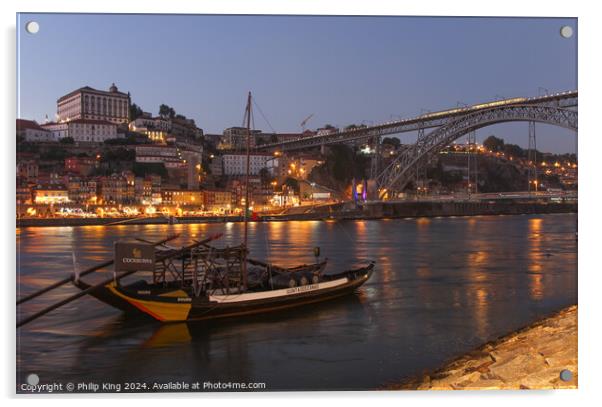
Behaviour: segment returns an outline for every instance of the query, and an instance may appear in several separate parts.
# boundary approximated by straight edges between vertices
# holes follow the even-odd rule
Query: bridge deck
[[[426,114],[411,118],[384,123],[378,125],[331,134],[300,138],[283,142],[264,144],[256,148],[257,151],[291,151],[319,147],[323,145],[327,145],[351,142],[371,138],[438,127],[448,122],[450,118],[459,117],[482,110],[511,105],[546,105],[564,108],[577,107],[578,91],[567,91],[548,95],[526,98],[521,97],[494,101],[470,106],[450,109]]]

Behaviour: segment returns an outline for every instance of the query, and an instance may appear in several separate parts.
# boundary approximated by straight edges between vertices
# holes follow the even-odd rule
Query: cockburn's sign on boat
[[[133,270],[140,271],[153,271],[155,263],[155,250],[153,245],[140,243],[115,242],[115,267],[117,271],[129,271]]]

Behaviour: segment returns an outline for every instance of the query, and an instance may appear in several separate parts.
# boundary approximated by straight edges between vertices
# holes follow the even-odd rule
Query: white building
[[[16,135],[24,137],[25,141],[34,142],[41,142],[54,141],[58,140],[53,136],[53,133],[41,127],[38,123],[34,121],[21,119],[16,119]]]
[[[248,130],[244,127],[231,127],[224,130],[219,144],[217,149],[224,150],[242,150],[246,149],[247,138]],[[256,146],[256,138],[261,135],[261,130],[251,130],[250,139],[249,137],[250,147],[253,148]]]
[[[50,122],[39,125],[44,129],[52,133],[54,139],[59,140],[63,138],[68,137],[68,131],[69,127],[67,122],[59,123],[53,122]]]
[[[76,142],[92,142],[101,143],[109,139],[118,138],[117,125],[111,122],[102,120],[84,119],[79,119],[68,122],[68,135],[73,138]]]
[[[144,115],[134,120],[129,123],[129,129],[132,131],[138,131],[143,132],[147,130],[154,130],[167,132],[171,132],[172,126],[170,120],[160,117],[152,117],[149,112],[144,114]]]
[[[136,147],[136,162],[141,163],[160,163],[164,164],[166,168],[184,168],[185,166],[184,160],[180,151],[177,147],[156,145],[141,145]]]
[[[128,123],[129,114],[130,98],[129,93],[120,92],[113,83],[108,91],[97,90],[87,86],[83,87],[72,92],[58,99],[57,104],[57,113],[59,122],[69,121],[80,119],[102,120],[117,124]]]
[[[211,160],[209,166],[210,171],[212,175],[218,177],[223,175],[224,174],[223,165],[223,157],[221,156],[215,156],[211,155]]]
[[[249,175],[259,175],[262,168],[267,168],[272,175],[278,166],[278,158],[276,158],[270,154],[251,154],[249,164]],[[224,175],[246,175],[246,166],[247,162],[246,158],[246,154],[223,154],[223,171]]]
[[[102,120],[84,119],[76,119],[68,122],[58,122],[60,123],[51,122],[41,125],[42,128],[51,133],[54,140],[59,140],[66,137],[71,137],[76,142],[101,143],[109,139],[123,137],[123,134],[117,133],[117,125],[111,122]]]

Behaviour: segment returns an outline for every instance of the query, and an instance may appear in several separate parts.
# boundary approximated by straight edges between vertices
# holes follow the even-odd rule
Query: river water
[[[63,307],[20,329],[17,335],[17,382],[22,383],[30,372],[38,375],[41,383],[57,382],[166,383],[170,381],[199,382],[264,382],[267,390],[350,390],[373,389],[439,366],[444,362],[577,301],[577,269],[576,214],[500,216],[326,222],[316,221],[253,223],[249,225],[251,255],[284,265],[313,262],[312,248],[317,245],[329,260],[328,271],[338,271],[375,259],[376,267],[372,278],[353,295],[310,307],[227,321],[163,324],[124,317],[120,312],[87,296]],[[17,229],[17,296],[24,295],[68,275],[76,265],[82,268],[110,258],[114,240],[137,237],[155,241],[173,233],[181,233],[180,243],[222,231],[221,245],[238,243],[242,234],[242,223],[223,224],[102,226]],[[76,291],[71,285],[22,306],[18,319]],[[94,278],[106,278],[108,271]]]

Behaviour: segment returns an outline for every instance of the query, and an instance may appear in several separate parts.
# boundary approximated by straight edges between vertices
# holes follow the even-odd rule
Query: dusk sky
[[[577,32],[576,19],[499,18],[351,17],[137,15],[23,14],[17,19],[19,48],[19,116],[43,122],[46,114],[52,120],[56,112],[56,101],[60,96],[85,85],[105,90],[114,82],[122,92],[130,92],[134,103],[156,115],[162,102],[191,118],[207,133],[221,133],[225,127],[241,126],[247,91],[252,91],[256,101],[276,132],[299,132],[302,119],[314,113],[306,127],[314,129],[327,123],[343,127],[349,124],[386,122],[397,116],[408,117],[419,115],[422,109],[434,111],[456,107],[458,102],[475,104],[501,97],[536,96],[545,88],[551,92],[577,89],[577,35],[565,40],[559,35],[560,26],[569,25]],[[553,152],[575,152],[574,132],[538,124],[538,149]],[[528,123],[495,125],[478,131],[478,141],[492,134],[526,147]],[[25,22],[33,20],[40,24],[40,31],[33,36],[24,30]],[[267,131],[271,130],[260,113],[255,111],[255,127]],[[414,134],[401,137],[405,142],[414,139]]]

